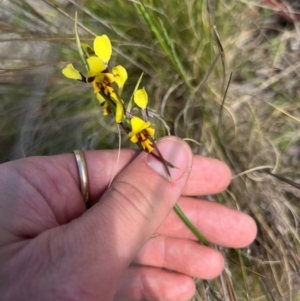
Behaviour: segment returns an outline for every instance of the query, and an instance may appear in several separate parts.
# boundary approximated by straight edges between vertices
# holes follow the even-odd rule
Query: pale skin
[[[192,277],[211,279],[219,275],[224,267],[224,259],[218,251],[201,245],[172,210],[176,201],[200,231],[211,243],[234,248],[246,247],[256,236],[256,226],[253,220],[247,215],[216,203],[192,198],[192,196],[218,193],[225,189],[230,181],[231,175],[227,165],[217,160],[193,155],[186,143],[174,136],[159,141],[158,145],[164,157],[179,168],[171,171],[172,181],[167,180],[162,164],[145,152],[122,150],[114,182],[108,187],[114,174],[118,151],[85,151],[88,171],[90,199],[94,205],[87,210],[80,192],[77,165],[73,154],[44,157],[34,157],[11,162],[0,165],[0,295],[3,301],[51,300],[64,301],[134,300],[172,301],[187,300],[193,295],[195,288]]]

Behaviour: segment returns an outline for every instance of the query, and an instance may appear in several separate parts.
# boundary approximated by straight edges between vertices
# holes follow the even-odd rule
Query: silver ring
[[[89,198],[88,182],[87,167],[85,159],[84,152],[81,150],[75,150],[72,152],[74,152],[77,164],[80,182],[80,190],[85,203],[87,203]]]

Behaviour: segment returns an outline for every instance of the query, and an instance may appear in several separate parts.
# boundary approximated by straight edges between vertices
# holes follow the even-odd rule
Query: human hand
[[[216,203],[193,199],[189,196],[218,193],[226,187],[230,180],[230,173],[226,165],[216,160],[192,155],[188,146],[179,138],[169,137],[160,140],[157,144],[165,159],[180,168],[171,170],[173,182],[167,180],[162,164],[146,153],[123,149],[117,167],[117,175],[111,186],[107,188],[114,173],[119,151],[89,151],[85,153],[88,171],[90,199],[95,205],[87,211],[79,189],[79,180],[77,167],[73,154],[45,157],[34,157],[2,164],[0,168],[0,293],[2,300],[46,300],[90,300],[185,300],[192,296],[194,289],[193,277],[209,279],[217,276],[223,270],[223,257],[218,251],[201,245],[172,210],[176,202],[207,239],[212,243],[235,248],[247,246],[254,238],[257,230],[254,221],[245,214],[225,207]],[[157,237],[152,237],[153,233],[161,234]]]

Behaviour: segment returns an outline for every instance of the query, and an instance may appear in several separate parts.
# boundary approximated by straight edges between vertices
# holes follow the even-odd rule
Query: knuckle
[[[122,203],[124,208],[130,213],[133,210],[137,212],[147,219],[152,214],[148,214],[156,210],[151,199],[151,195],[146,192],[148,191],[143,190],[142,186],[136,185],[138,184],[133,184],[125,179],[116,180],[110,188],[111,190],[111,197]]]

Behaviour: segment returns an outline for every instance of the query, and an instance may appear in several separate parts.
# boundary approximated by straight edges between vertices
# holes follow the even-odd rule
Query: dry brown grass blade
[[[44,2],[49,5],[49,6],[53,8],[65,17],[69,19],[74,23],[75,21],[75,17],[70,16],[69,14],[62,9],[56,4],[49,0],[41,0]],[[77,23],[78,27],[80,27],[85,31],[91,35],[95,37],[97,36],[94,32],[90,30],[85,26],[82,23],[78,22]]]
[[[226,71],[226,66],[225,53],[221,40],[219,33],[216,26],[214,24],[213,29],[214,33],[217,43],[219,51],[221,57],[223,73],[222,80],[223,78],[222,83],[221,94],[223,94],[225,93],[224,88],[225,90]]]
[[[218,61],[221,56],[221,53],[219,52],[214,59],[211,64],[210,67],[205,75],[205,77],[203,79],[196,88],[195,90],[197,94],[199,94],[203,93],[203,89],[206,84],[207,84],[208,80],[214,69]]]
[[[224,299],[224,301],[238,301],[236,297],[235,290],[232,283],[230,270],[225,265],[225,268],[220,276],[222,287]]]

